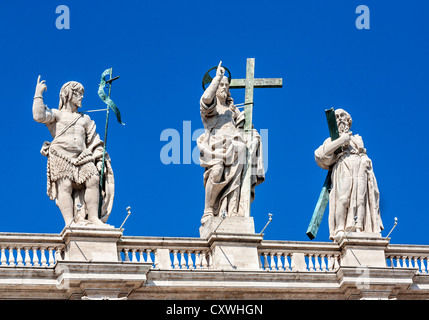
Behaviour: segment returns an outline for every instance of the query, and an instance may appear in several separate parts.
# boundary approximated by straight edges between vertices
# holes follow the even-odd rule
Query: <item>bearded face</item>
[[[351,116],[345,111],[341,109],[337,109],[335,113],[336,114],[336,118],[338,129],[340,134],[348,132],[350,130],[352,122]]]
[[[72,101],[72,103],[78,107],[79,109],[82,105],[83,94],[83,90],[77,90],[73,92]]]
[[[70,103],[78,108],[82,106],[82,102],[84,90],[84,87],[79,83],[75,81],[69,81],[63,85],[60,91],[60,101],[58,109],[60,110],[64,107],[70,102]]]
[[[229,94],[229,85],[228,78],[224,77],[221,81],[217,90],[216,95],[220,100],[226,100]]]

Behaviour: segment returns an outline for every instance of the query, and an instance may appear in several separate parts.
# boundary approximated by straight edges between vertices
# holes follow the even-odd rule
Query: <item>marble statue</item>
[[[225,70],[220,63],[215,77],[200,99],[200,112],[205,131],[197,140],[197,144],[200,150],[200,165],[204,167],[205,207],[201,221],[202,226],[213,217],[225,213],[225,216],[244,216],[241,189],[242,181],[246,160],[246,139],[243,129],[245,117],[244,112],[240,112],[235,105],[230,93],[228,79],[225,75]],[[252,155],[251,200],[254,199],[254,187],[263,182],[265,178],[263,163],[261,139],[257,131],[253,129],[252,147],[250,151]]]
[[[47,157],[47,193],[51,200],[55,200],[63,216],[66,226],[73,224],[84,225],[88,224],[95,225],[104,225],[111,211],[114,195],[114,182],[113,173],[109,156],[106,153],[105,170],[105,181],[101,199],[101,216],[99,217],[100,190],[99,183],[103,150],[103,143],[96,131],[95,122],[87,115],[77,111],[82,105],[84,87],[80,83],[73,81],[65,83],[60,90],[60,100],[58,109],[50,109],[44,104],[43,93],[47,88],[45,80],[41,81],[38,76],[33,105],[33,116],[34,120],[47,126],[53,138],[53,142],[45,142],[40,153]]]
[[[341,238],[347,232],[356,232],[379,233],[384,229],[380,215],[379,200],[380,197],[376,179],[373,170],[372,162],[368,156],[363,143],[362,137],[357,134],[353,135],[350,130],[352,123],[352,118],[344,109],[336,109],[335,114],[340,137],[332,142],[330,137],[315,151],[315,160],[320,167],[328,170],[332,167],[332,188],[329,197],[329,220],[330,238],[335,240]],[[340,146],[342,148],[341,152],[335,152]]]

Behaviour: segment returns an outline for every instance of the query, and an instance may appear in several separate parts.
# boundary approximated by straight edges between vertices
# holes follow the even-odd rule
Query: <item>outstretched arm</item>
[[[220,82],[225,73],[225,69],[221,66],[222,61],[220,61],[220,62],[217,69],[216,75],[212,80],[211,84],[209,86],[205,91],[202,97],[202,102],[208,106],[212,104],[217,90]]]
[[[47,90],[47,87],[45,83],[45,80],[41,81],[40,80],[40,75],[38,76],[34,99],[33,100],[33,119],[38,122],[44,123],[48,123],[52,121],[54,119],[54,115],[50,109],[46,107],[43,101],[43,92]]]

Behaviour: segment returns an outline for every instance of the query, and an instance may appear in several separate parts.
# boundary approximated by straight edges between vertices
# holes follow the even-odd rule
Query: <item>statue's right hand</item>
[[[223,77],[225,73],[225,69],[221,66],[222,62],[221,60],[217,68],[216,76],[219,77]]]
[[[342,134],[341,135],[339,139],[341,139],[342,145],[346,145],[350,143],[351,137],[353,133],[351,132],[353,131],[349,131],[347,132],[346,132]]]
[[[35,93],[35,95],[40,95],[40,97],[43,93],[43,92],[47,90],[47,85],[45,84],[45,80],[40,81],[41,76],[39,74],[37,81]]]

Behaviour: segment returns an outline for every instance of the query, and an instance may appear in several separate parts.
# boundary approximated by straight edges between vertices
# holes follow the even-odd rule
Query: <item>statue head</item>
[[[336,109],[335,112],[338,129],[340,134],[343,133],[348,132],[350,129],[352,125],[352,119],[349,113],[342,109]]]
[[[74,81],[69,81],[63,85],[60,91],[60,97],[59,108],[57,109],[61,110],[64,107],[70,102],[74,105],[78,107],[78,108],[82,106],[82,101],[84,92],[84,88],[83,85],[78,82]]]
[[[229,82],[227,77],[225,76],[224,75],[220,82],[217,90],[216,95],[218,99],[227,101],[230,96],[231,98],[231,95],[229,89]]]

